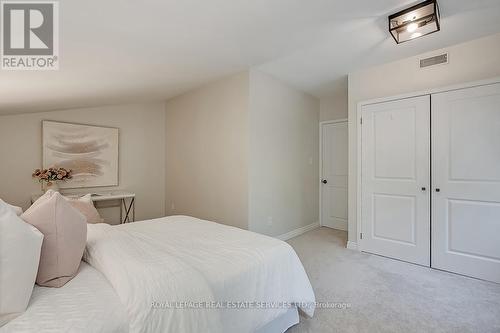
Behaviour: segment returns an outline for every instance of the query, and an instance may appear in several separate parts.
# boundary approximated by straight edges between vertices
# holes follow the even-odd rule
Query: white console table
[[[126,192],[118,191],[113,191],[111,192],[101,192],[91,193],[91,199],[94,204],[98,202],[115,201],[121,202],[119,205],[120,209],[120,223],[135,222],[135,193]],[[78,198],[86,194],[62,194],[65,196],[71,198]],[[43,194],[34,194],[31,199],[31,203],[35,202]]]

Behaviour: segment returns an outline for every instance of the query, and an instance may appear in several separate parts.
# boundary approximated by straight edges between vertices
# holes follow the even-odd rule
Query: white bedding
[[[15,332],[44,332],[95,333],[128,332],[128,321],[126,312],[114,290],[103,275],[82,261],[77,276],[60,288],[51,288],[35,286],[26,312],[0,328],[0,333]]]
[[[174,216],[159,219],[114,226],[103,224],[89,225],[87,246],[84,259],[104,274],[116,291],[128,314],[131,332],[254,332],[286,312],[289,308],[275,303],[272,308],[260,309],[256,307],[277,302],[294,303],[308,315],[313,316],[315,299],[310,283],[301,263],[293,249],[286,243],[273,238],[235,228],[184,216]],[[186,302],[215,302],[210,304],[217,308],[205,308],[203,303],[181,303]],[[239,303],[235,302],[268,302],[264,303]]]

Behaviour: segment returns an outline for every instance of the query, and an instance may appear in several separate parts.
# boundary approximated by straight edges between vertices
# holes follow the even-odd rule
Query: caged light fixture
[[[437,0],[427,0],[389,16],[389,31],[398,44],[423,36],[436,32],[440,30],[440,15]]]

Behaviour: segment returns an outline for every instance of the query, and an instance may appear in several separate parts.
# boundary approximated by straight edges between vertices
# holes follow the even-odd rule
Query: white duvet
[[[115,226],[103,224],[89,225],[87,246],[84,259],[104,274],[116,291],[128,313],[131,332],[253,332],[284,313],[290,304],[295,304],[309,316],[313,315],[315,298],[308,278],[301,263],[293,249],[286,243],[273,238],[207,221],[185,216],[174,216],[164,218]]]

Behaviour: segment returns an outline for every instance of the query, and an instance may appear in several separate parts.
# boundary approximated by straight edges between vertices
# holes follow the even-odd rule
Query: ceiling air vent
[[[420,68],[424,68],[440,64],[447,64],[448,62],[448,53],[444,53],[444,54],[439,55],[423,59],[420,59]]]

